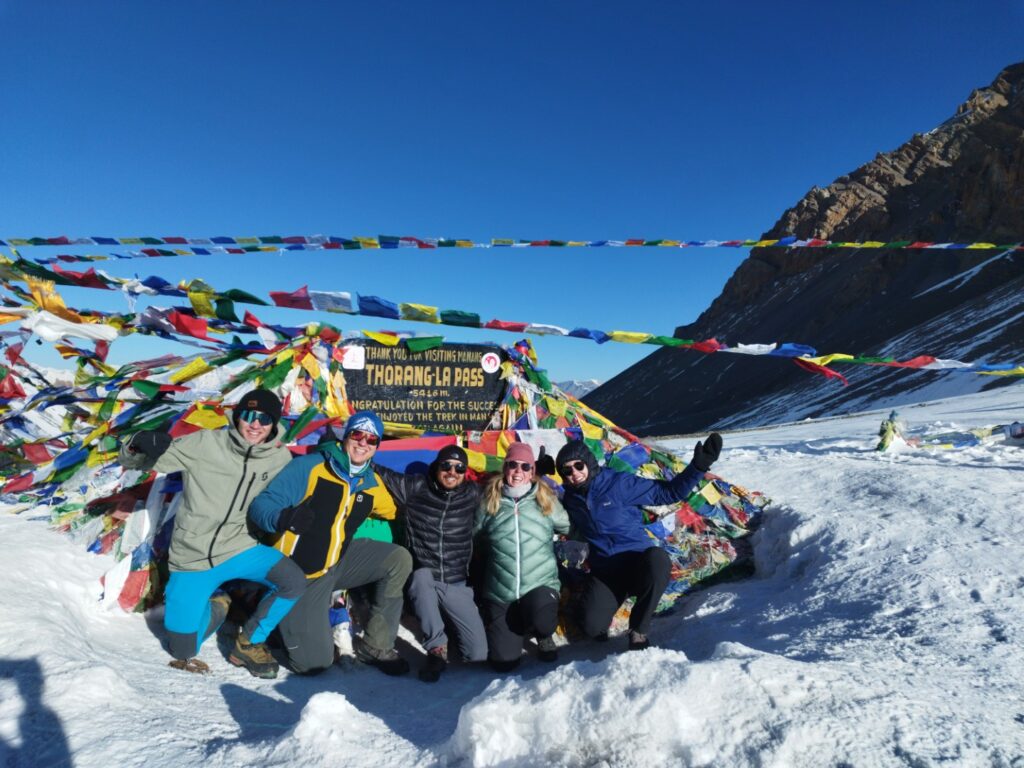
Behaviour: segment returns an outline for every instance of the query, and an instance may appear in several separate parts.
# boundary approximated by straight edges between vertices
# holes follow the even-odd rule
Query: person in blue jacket
[[[582,631],[591,638],[606,638],[610,622],[621,605],[630,595],[637,598],[630,615],[628,649],[642,650],[650,646],[647,636],[651,619],[670,578],[671,562],[669,556],[645,530],[642,507],[666,505],[685,500],[693,491],[720,453],[723,438],[714,432],[707,440],[696,444],[692,460],[686,468],[670,481],[658,481],[599,467],[595,456],[583,441],[572,441],[563,446],[556,457],[556,468],[564,483],[563,505],[568,513],[576,535],[588,542],[590,570],[580,605]]]

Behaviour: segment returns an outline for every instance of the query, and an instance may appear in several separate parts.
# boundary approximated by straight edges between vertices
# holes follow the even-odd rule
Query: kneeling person
[[[163,432],[139,432],[122,446],[119,458],[123,467],[164,473],[183,472],[182,502],[176,516],[169,551],[170,578],[166,588],[165,626],[168,632],[172,666],[190,671],[208,672],[207,665],[195,658],[203,641],[216,631],[227,615],[228,601],[224,596],[210,598],[223,583],[233,580],[255,581],[271,588],[240,632],[229,660],[259,677],[276,677],[278,666],[263,644],[268,634],[289,611],[307,586],[301,569],[279,551],[258,543],[248,529],[246,512],[249,503],[292,458],[280,440],[281,401],[268,390],[253,390],[242,397],[234,411],[233,426],[225,430],[203,430],[174,440]]]
[[[379,466],[377,470],[404,517],[407,547],[413,558],[413,571],[407,593],[421,627],[423,645],[428,654],[426,663],[419,673],[421,680],[435,682],[447,666],[448,642],[444,623],[446,618],[457,628],[460,653],[466,661],[483,661],[487,655],[487,641],[479,611],[475,603],[472,589],[467,583],[472,547],[474,517],[480,500],[480,488],[476,483],[466,482],[467,453],[455,445],[442,448],[426,474],[402,474]]]
[[[316,453],[294,459],[252,503],[249,516],[264,531],[275,534],[274,546],[289,556],[304,570],[308,583],[306,593],[279,628],[291,666],[296,672],[312,674],[330,667],[334,659],[334,643],[328,616],[332,592],[369,585],[370,613],[363,638],[356,638],[356,657],[392,675],[407,673],[408,664],[394,649],[403,603],[403,587],[411,570],[411,555],[402,547],[368,538],[353,539],[356,531],[369,516],[390,520],[396,515],[394,502],[370,463],[383,433],[382,421],[371,411],[353,413],[340,432],[340,442],[328,442]]]

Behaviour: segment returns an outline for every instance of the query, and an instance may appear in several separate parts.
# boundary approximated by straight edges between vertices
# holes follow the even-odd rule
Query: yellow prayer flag
[[[777,239],[767,239],[765,240],[760,240],[754,243],[754,247],[769,247],[775,245],[780,241]]]
[[[828,366],[831,362],[839,360],[850,360],[855,359],[853,355],[841,353],[836,353],[812,358],[810,357],[801,357],[800,359],[822,366]]]
[[[205,429],[216,429],[225,426],[229,423],[227,417],[211,408],[198,407],[183,419],[186,423]]]
[[[469,467],[480,474],[486,470],[486,458],[485,454],[472,450],[466,450]]]
[[[85,446],[91,444],[96,439],[105,434],[108,430],[108,422],[104,422],[95,429],[83,440],[82,445]]]
[[[584,419],[577,419],[584,438],[600,440],[604,435],[604,431],[601,427],[591,424]]]
[[[355,237],[354,240],[359,243],[363,249],[379,249],[380,247],[379,241],[375,238],[359,237]]]
[[[455,242],[455,247],[466,248],[471,248],[475,246],[472,240],[457,239]]]
[[[648,333],[619,331],[615,330],[608,334],[611,340],[618,342],[629,343],[642,343],[652,338],[652,334]]]
[[[311,378],[315,380],[320,378],[320,367],[317,360],[313,354],[306,354],[303,358],[300,364],[305,371],[309,374]]]
[[[201,357],[197,357],[169,377],[169,382],[176,384],[187,381],[214,369]]]
[[[21,315],[15,315],[5,314],[0,311],[0,324],[4,324],[6,323],[24,319]]]
[[[240,245],[260,245],[260,240],[256,237],[240,237],[235,239],[236,243]]]
[[[994,249],[998,247],[996,244],[983,242],[974,243],[967,245],[967,249]]]
[[[94,450],[89,453],[86,460],[86,466],[90,468],[106,464],[113,461],[116,461],[118,457],[118,451],[104,452],[96,451]]]
[[[407,320],[435,323],[440,323],[439,311],[439,307],[425,305],[414,303],[400,303],[399,307],[402,319]]]
[[[187,295],[193,308],[197,315],[211,318],[216,317],[211,294],[203,292],[193,291],[189,291]]]
[[[978,371],[981,375],[998,376],[1024,376],[1024,366],[1019,366],[1013,369],[998,371]]]
[[[887,244],[882,241],[868,241],[861,244],[861,248],[879,248],[883,247]]]
[[[391,334],[381,333],[377,333],[364,330],[363,333],[366,337],[383,344],[387,346],[397,346],[399,342],[399,338]]]
[[[555,417],[565,417],[568,407],[565,401],[549,397],[545,397],[544,404],[548,411]]]
[[[40,308],[50,312],[57,316],[75,323],[84,323],[84,318],[67,308],[62,298],[55,290],[55,285],[52,281],[26,276],[25,280],[33,298]]]
[[[708,483],[700,490],[700,495],[704,497],[710,505],[714,505],[718,504],[722,498],[722,496],[713,483]]]
[[[681,242],[677,240],[662,240],[659,244],[659,246],[664,247],[679,247],[681,244]]]
[[[565,246],[572,247],[584,247],[589,245],[589,241],[568,241]]]

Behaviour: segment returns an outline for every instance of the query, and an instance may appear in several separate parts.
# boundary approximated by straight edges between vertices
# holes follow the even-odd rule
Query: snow
[[[757,575],[695,593],[651,627],[655,649],[624,654],[624,638],[563,647],[560,665],[545,665],[529,655],[516,675],[498,676],[482,668],[454,666],[435,684],[389,677],[347,659],[320,677],[257,680],[225,661],[226,644],[208,641],[201,654],[213,673],[202,677],[170,670],[160,644],[162,617],[123,614],[100,607],[98,578],[113,563],[48,530],[41,510],[0,517],[0,725],[0,762],[9,765],[179,765],[626,766],[667,765],[714,766],[1024,766],[1024,586],[1021,499],[1024,488],[1024,448],[997,442],[960,450],[875,453],[878,412],[726,434],[719,473],[775,500],[754,540]],[[1023,420],[1020,385],[906,408],[901,414],[912,428],[959,429]],[[669,446],[687,453],[695,438],[680,438]],[[416,662],[410,636],[402,649]]]

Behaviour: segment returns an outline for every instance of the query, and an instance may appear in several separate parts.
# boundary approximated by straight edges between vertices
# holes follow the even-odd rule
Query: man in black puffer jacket
[[[444,617],[457,628],[459,647],[463,658],[468,661],[484,661],[487,657],[486,633],[471,588],[467,585],[468,570],[472,552],[472,532],[475,514],[480,502],[480,488],[476,483],[466,482],[467,454],[459,446],[447,446],[439,452],[426,475],[402,474],[377,466],[377,471],[404,519],[406,534],[405,545],[413,556],[413,572],[407,586],[407,593],[421,626],[428,661],[418,674],[423,681],[435,682],[446,667],[448,639],[445,633]]]

